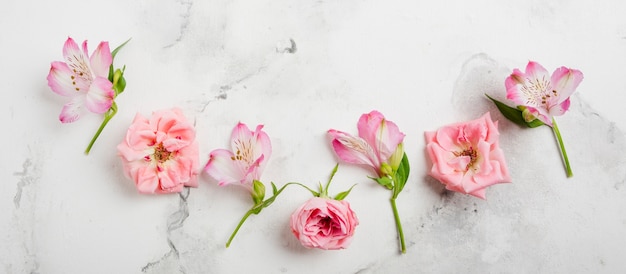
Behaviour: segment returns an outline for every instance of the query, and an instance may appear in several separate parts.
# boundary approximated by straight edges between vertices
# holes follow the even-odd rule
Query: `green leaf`
[[[272,182],[271,183],[273,194],[274,195],[276,195],[277,191],[277,189],[276,185]]]
[[[132,38],[129,38],[128,40],[123,43],[119,46],[114,49],[111,53],[113,59],[114,59],[118,51],[129,42]]]
[[[393,180],[387,176],[378,178],[371,177],[367,176],[371,179],[375,181],[382,186],[387,188],[388,189],[392,189],[393,187]]]
[[[494,102],[498,109],[507,119],[520,126],[534,128],[545,124],[537,119],[531,121],[527,121],[524,117],[523,110],[518,108],[525,108],[522,106],[515,108],[511,107],[493,98],[486,94],[485,94],[488,98]]]
[[[400,192],[401,192],[405,185],[408,179],[410,171],[410,167],[407,155],[404,153],[399,167],[395,175],[395,180],[396,178],[394,193],[396,197]]]
[[[355,184],[346,191],[339,193],[334,197],[334,200],[342,200],[349,195],[349,194],[356,184]]]
[[[486,94],[485,94],[490,100],[494,102],[500,112],[509,120],[520,126],[527,126],[527,124],[523,117],[522,113],[519,109],[511,107],[493,98]]]

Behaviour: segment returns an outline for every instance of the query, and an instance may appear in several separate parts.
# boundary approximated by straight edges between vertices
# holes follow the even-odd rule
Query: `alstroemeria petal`
[[[204,169],[210,176],[217,180],[219,185],[235,184],[240,185],[240,180],[246,176],[243,174],[241,169],[236,165],[235,156],[231,151],[223,149],[215,149],[210,154],[210,158],[207,164]]]
[[[549,113],[550,116],[560,116],[564,114],[569,108],[570,104],[570,98],[567,98],[566,100],[561,103],[550,108]]]
[[[529,106],[526,106],[527,110],[535,117],[541,121],[545,124],[551,127],[552,126],[552,122],[550,117],[549,119],[549,113],[548,113],[542,108],[537,108]]]
[[[108,78],[109,68],[112,63],[112,57],[108,42],[102,41],[98,46],[90,58],[91,69],[96,77],[101,77]]]
[[[349,134],[332,129],[327,132],[333,137],[332,144],[333,148],[336,154],[342,161],[354,164],[361,164],[370,166],[376,170],[380,168],[381,163],[379,163],[373,148],[364,140],[361,138],[352,136]]]
[[[379,157],[379,161],[386,162],[391,155],[396,149],[398,145],[402,142],[405,135],[401,133],[396,124],[391,121],[385,119],[385,117],[379,112],[375,110],[361,116],[357,124],[359,136],[365,140],[374,150]]]
[[[71,71],[74,73],[75,79],[73,79],[76,83],[77,87],[82,91],[86,91],[93,79],[88,57],[86,50],[86,40],[83,44],[83,51],[80,50],[77,45],[72,38],[68,38],[64,46],[63,51],[63,55],[66,62]]]
[[[112,84],[107,78],[97,77],[92,83],[91,87],[87,93],[85,100],[85,105],[88,110],[95,113],[103,113],[107,111],[111,106],[113,102],[114,95],[114,91],[112,89]]]
[[[70,123],[75,121],[79,119],[82,112],[84,95],[77,95],[69,102],[64,105],[61,112],[59,116],[59,120],[63,123]]]
[[[270,139],[268,135],[263,131],[262,132],[263,125],[258,125],[255,130],[255,136],[254,145],[255,157],[257,157],[258,165],[257,172],[260,177],[260,173],[262,173],[267,162],[267,160],[263,161],[263,159],[268,159],[272,153],[272,148]],[[263,158],[261,160],[261,155]],[[260,155],[256,155],[260,153]]]
[[[51,63],[51,67],[47,79],[49,87],[56,93],[63,96],[72,96],[76,94],[76,88],[73,84],[73,79],[72,81],[73,74],[70,68],[63,62],[56,61]]]
[[[544,106],[542,97],[546,94],[547,89],[551,88],[550,83],[551,78],[546,69],[538,63],[530,61],[527,65],[525,73],[522,73],[516,68],[511,75],[505,80],[505,85],[507,89],[507,98],[519,105],[539,107]]]
[[[569,69],[565,67],[560,67],[554,71],[551,78],[553,90],[548,92],[555,97],[559,99],[554,103],[560,103],[564,101],[570,97],[574,92],[580,83],[583,79],[583,75],[580,71],[573,69]]]

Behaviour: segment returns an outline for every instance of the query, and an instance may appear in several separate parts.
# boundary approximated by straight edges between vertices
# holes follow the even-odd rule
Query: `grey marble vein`
[[[193,1],[189,0],[178,0],[177,2],[183,6],[185,10],[180,14],[180,16],[182,20],[182,22],[180,26],[178,37],[176,37],[174,42],[163,47],[164,48],[170,48],[172,47],[183,39],[188,29],[190,22],[191,12],[193,4]]]
[[[179,273],[186,273],[185,267],[180,260],[180,253],[171,235],[177,230],[182,228],[186,219],[189,215],[188,202],[187,202],[190,192],[190,188],[185,187],[181,193],[179,193],[179,208],[168,217],[167,224],[167,243],[170,248],[171,249],[159,259],[145,265],[141,270],[144,273],[153,273],[150,271],[165,268],[171,271],[175,270]]]
[[[40,177],[33,174],[33,168],[31,159],[27,159],[22,163],[22,172],[14,172],[13,175],[19,178],[18,180],[16,193],[13,200],[16,209],[20,207],[20,202],[22,198],[22,193],[24,188],[32,184]]]
[[[6,232],[7,234],[22,240],[12,252],[12,256],[21,256],[21,265],[6,266],[10,269],[14,269],[18,272],[38,273],[39,265],[36,244],[36,234],[35,236],[36,221],[37,185],[41,176],[40,171],[39,162],[33,160],[29,157],[24,160],[22,166],[22,171],[12,173],[18,178],[17,189],[13,200],[15,208],[13,212],[13,222],[15,229]]]

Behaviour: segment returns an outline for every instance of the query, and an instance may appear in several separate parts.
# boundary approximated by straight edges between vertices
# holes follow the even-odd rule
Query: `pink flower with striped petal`
[[[138,113],[128,130],[125,138],[117,147],[118,153],[122,160],[125,174],[134,181],[139,192],[151,194],[159,194],[179,192],[186,186],[197,187],[197,177],[199,166],[199,148],[195,136],[195,130],[192,124],[188,122],[179,108],[155,111],[149,119]]]
[[[565,67],[561,67],[557,69],[550,75],[546,69],[538,63],[531,61],[527,64],[524,74],[517,68],[505,81],[505,85],[507,92],[507,99],[511,100],[516,104],[526,107],[524,114],[527,121],[536,118],[540,120],[547,125],[552,126],[552,117],[562,115],[569,109],[570,103],[569,97],[574,93],[576,89],[583,79],[583,74],[578,70]]]
[[[343,161],[347,163],[369,166],[381,177],[388,175],[393,172],[386,167],[396,170],[403,155],[402,144],[405,134],[401,132],[396,124],[386,119],[383,114],[375,110],[361,116],[357,124],[358,130],[358,136],[353,136],[344,132],[332,129],[327,132],[332,138],[332,146],[337,156]],[[398,155],[400,157],[391,157]]]
[[[234,184],[245,188],[254,194],[253,184],[254,180],[259,181],[265,166],[272,152],[271,142],[269,137],[262,129],[264,125],[258,125],[253,133],[244,123],[238,123],[233,130],[231,136],[231,144],[232,150],[222,149],[213,150],[210,154],[210,158],[204,169],[210,176],[217,180],[219,185],[223,185]]]
[[[48,83],[53,92],[69,98],[69,102],[65,104],[59,116],[61,123],[69,123],[78,120],[84,111],[84,108],[95,113],[105,113],[112,105],[115,94],[112,83],[107,79],[109,68],[112,62],[112,57],[108,42],[101,42],[91,56],[89,56],[87,46],[87,40],[82,43],[82,51],[72,38],[68,38],[65,43],[63,50],[63,57],[66,62],[56,61],[51,63],[51,67],[47,77]]]

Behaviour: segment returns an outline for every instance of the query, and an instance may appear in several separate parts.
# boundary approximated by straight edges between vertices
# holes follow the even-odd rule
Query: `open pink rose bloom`
[[[271,155],[272,151],[271,142],[269,137],[262,129],[264,125],[258,125],[253,133],[244,123],[238,123],[233,130],[231,136],[231,144],[232,150],[222,149],[213,150],[210,154],[209,159],[204,170],[212,177],[217,180],[220,186],[231,184],[239,185],[253,192],[253,180],[259,180],[265,166]]]
[[[182,113],[180,109],[173,109],[157,111],[148,119],[138,113],[128,130],[125,139],[117,146],[118,152],[122,160],[125,174],[134,181],[139,192],[144,193],[161,193],[181,192],[184,186],[197,187],[197,177],[199,166],[199,151],[198,144],[195,138],[195,130]]]
[[[84,108],[95,113],[105,113],[112,105],[115,94],[112,83],[108,79],[109,68],[112,63],[112,56],[109,47],[108,42],[101,42],[93,53],[91,57],[88,55],[87,44],[87,40],[82,43],[82,51],[72,38],[68,38],[63,49],[63,55],[65,62],[56,61],[52,62],[48,77],[47,76],[48,84],[53,91],[58,94],[70,98],[70,101],[64,105],[59,117],[60,121],[64,123],[74,122],[79,118]]]
[[[427,152],[433,164],[429,174],[445,185],[446,189],[475,196],[485,200],[485,188],[498,183],[506,183],[511,181],[506,165],[503,152],[499,146],[499,135],[497,122],[493,122],[489,112],[478,119],[466,122],[445,126],[433,132],[425,132]]]
[[[292,214],[290,223],[292,232],[302,245],[309,248],[317,248],[327,250],[343,249],[348,247],[350,243],[356,227],[358,224],[358,220],[355,214],[350,207],[349,203],[343,200],[340,201],[326,198],[314,197],[310,199]]]
[[[579,70],[562,67],[558,68],[550,76],[546,69],[538,63],[532,61],[528,63],[524,73],[517,69],[505,80],[505,86],[507,90],[507,99],[511,100],[517,105],[525,106],[531,118],[537,118],[547,125],[552,126],[552,117],[562,115],[569,109],[570,103],[569,97],[574,93],[576,89],[583,79],[583,75]]]

